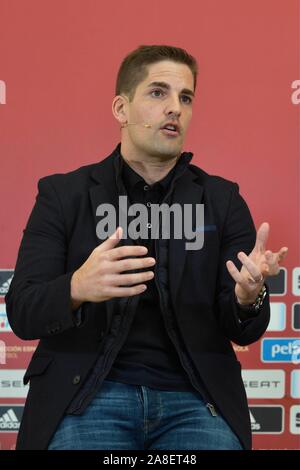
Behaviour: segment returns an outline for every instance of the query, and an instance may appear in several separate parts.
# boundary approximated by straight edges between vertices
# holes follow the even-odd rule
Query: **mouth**
[[[176,137],[180,135],[180,129],[178,125],[177,124],[169,123],[165,125],[160,129],[163,134],[169,136]]]

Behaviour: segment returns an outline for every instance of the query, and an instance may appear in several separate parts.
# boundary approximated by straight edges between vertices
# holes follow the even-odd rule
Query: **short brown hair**
[[[196,88],[198,70],[197,62],[194,57],[187,53],[187,51],[178,47],[163,45],[141,45],[126,56],[122,62],[118,72],[115,91],[116,95],[124,94],[128,96],[130,101],[132,101],[138,84],[146,78],[148,73],[147,65],[155,63],[164,60],[169,60],[187,65],[192,72],[194,79],[194,91]]]

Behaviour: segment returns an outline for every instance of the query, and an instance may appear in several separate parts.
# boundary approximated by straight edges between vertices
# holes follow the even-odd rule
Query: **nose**
[[[169,98],[166,109],[166,115],[174,114],[174,117],[179,117],[181,114],[181,105],[180,101],[178,97],[173,95]]]

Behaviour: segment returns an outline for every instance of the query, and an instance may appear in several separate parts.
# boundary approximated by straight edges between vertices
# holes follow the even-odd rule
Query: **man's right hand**
[[[143,246],[128,246],[116,247],[122,236],[122,228],[118,227],[116,231],[105,241],[93,250],[91,254],[82,266],[74,272],[71,281],[71,302],[73,310],[77,309],[82,303],[87,301],[96,302],[102,302],[114,297],[124,297],[133,296],[141,293],[146,290],[147,286],[143,283],[150,280],[154,277],[154,271],[149,271],[136,273],[122,274],[125,271],[149,268],[155,265],[155,259],[150,257],[123,259],[127,257],[138,257],[145,256],[148,250]]]

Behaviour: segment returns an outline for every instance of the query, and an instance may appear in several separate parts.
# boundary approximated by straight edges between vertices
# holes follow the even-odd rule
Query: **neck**
[[[126,155],[121,146],[121,155],[128,165],[146,181],[150,185],[164,178],[169,172],[176,164],[178,159],[179,159],[180,155],[173,157],[164,157],[161,159],[150,157],[143,159],[137,157],[133,155]]]

